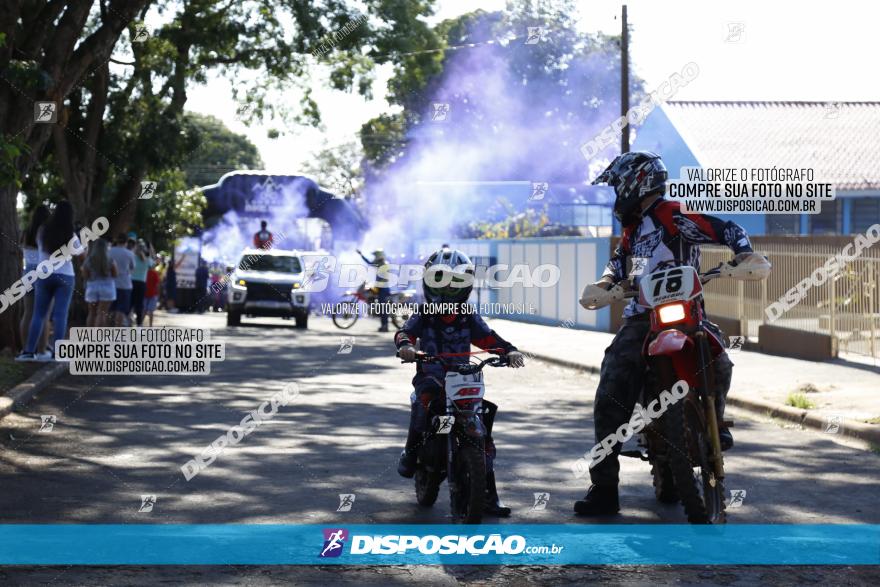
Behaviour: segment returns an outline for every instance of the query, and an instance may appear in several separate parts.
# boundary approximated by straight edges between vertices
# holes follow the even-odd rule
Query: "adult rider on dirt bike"
[[[724,244],[736,254],[734,264],[754,254],[747,234],[739,225],[710,216],[682,212],[679,203],[664,199],[668,175],[660,156],[650,152],[629,152],[616,157],[593,183],[610,185],[616,192],[614,214],[622,226],[621,238],[600,280],[586,287],[580,303],[586,307],[587,289],[597,286],[607,289],[630,277],[636,287],[640,276],[646,276],[658,269],[685,264],[699,269],[701,244]],[[633,298],[624,310],[624,323],[605,352],[594,404],[595,437],[597,442],[615,431],[630,418],[645,380],[646,368],[641,348],[650,328],[649,312]],[[617,443],[612,454],[590,468],[591,485],[585,498],[574,503],[575,512],[584,515],[610,515],[618,512],[619,453],[622,447]],[[731,383],[732,363],[725,352],[712,365],[715,374],[718,421],[722,423],[725,399]],[[722,449],[727,450],[734,445],[729,428],[722,426],[719,431]],[[722,334],[716,325],[706,322],[711,334],[723,341]],[[627,275],[627,259],[632,259],[632,274]]]
[[[507,355],[511,368],[524,366],[524,356],[511,344],[496,334],[477,313],[468,311],[443,314],[416,313],[411,316],[395,337],[399,357],[405,361],[414,361],[417,352],[415,345],[418,340],[422,352],[431,355],[463,354],[469,352],[472,344],[480,348]],[[423,291],[427,303],[461,307],[466,304],[472,289],[474,265],[465,254],[457,250],[445,248],[434,252],[426,262],[423,280]],[[412,478],[416,471],[418,443],[427,424],[427,411],[431,401],[443,396],[445,371],[442,366],[435,364],[420,364],[412,381],[414,388],[411,398],[411,413],[406,445],[399,459],[398,473],[405,478]],[[486,429],[486,497],[484,511],[486,515],[505,516],[510,515],[510,509],[502,506],[497,493],[494,471],[495,446],[491,434],[497,405],[483,399],[483,423]],[[468,356],[447,358],[447,360],[468,363]],[[447,278],[448,285],[436,286],[432,284],[443,283],[443,273],[452,272]]]

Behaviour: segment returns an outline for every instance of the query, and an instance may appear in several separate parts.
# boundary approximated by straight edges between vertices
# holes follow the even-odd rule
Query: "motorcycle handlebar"
[[[700,282],[704,285],[719,277],[724,277],[723,270],[726,266],[733,267],[737,267],[737,264],[735,260],[731,260],[726,263],[720,263],[711,269],[700,274]],[[626,298],[635,298],[639,297],[639,290],[636,288],[630,288],[624,292],[623,297]],[[765,262],[768,257],[764,257]]]
[[[442,365],[444,368],[456,370],[460,368],[466,368],[469,373],[480,371],[486,366],[500,367],[509,366],[510,362],[506,355],[489,357],[477,363],[452,363],[442,356],[430,355],[420,351],[416,353],[416,359],[412,361],[402,361],[402,363],[409,363],[413,362],[417,363],[438,364]]]

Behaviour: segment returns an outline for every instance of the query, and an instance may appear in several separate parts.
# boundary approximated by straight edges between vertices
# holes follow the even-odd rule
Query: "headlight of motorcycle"
[[[661,306],[657,309],[658,320],[660,324],[669,324],[679,322],[685,319],[685,304],[680,302],[672,303]]]

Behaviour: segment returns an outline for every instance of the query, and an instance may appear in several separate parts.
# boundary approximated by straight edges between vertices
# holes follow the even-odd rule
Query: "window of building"
[[[880,222],[880,194],[872,197],[853,198],[851,208],[850,233],[864,233],[868,227]]]
[[[821,202],[821,212],[817,214],[809,214],[809,233],[814,235],[831,234],[839,234],[841,231],[841,217],[840,212],[842,207],[839,200]]]
[[[800,234],[800,215],[795,214],[791,215],[767,214],[765,222],[765,232],[769,235],[796,235]]]

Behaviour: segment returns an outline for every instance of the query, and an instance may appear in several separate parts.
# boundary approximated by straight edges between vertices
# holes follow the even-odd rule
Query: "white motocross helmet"
[[[474,265],[467,255],[457,249],[443,248],[431,254],[425,264],[425,271],[423,277],[423,291],[427,301],[433,303],[462,303],[467,301],[472,291],[475,269]]]

